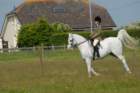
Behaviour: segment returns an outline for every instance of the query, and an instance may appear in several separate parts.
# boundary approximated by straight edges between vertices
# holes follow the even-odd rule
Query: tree
[[[43,43],[44,45],[48,45],[50,44],[49,39],[49,38],[51,35],[51,31],[52,31],[50,26],[46,20],[42,19],[41,19],[36,22],[31,24],[27,24],[22,26],[19,32],[18,39],[18,46],[21,47],[29,47],[33,46],[40,45]]]
[[[42,43],[47,46],[50,45],[51,45],[56,42],[51,42],[54,41],[52,37],[53,34],[56,33],[54,34],[58,33],[71,31],[71,28],[69,26],[62,23],[58,23],[50,24],[44,19],[42,18],[40,19],[34,23],[30,24],[26,24],[22,26],[21,27],[21,28],[18,35],[18,47],[30,47],[35,46],[43,44]]]
[[[51,23],[51,27],[53,31],[54,32],[68,32],[72,30],[69,25],[62,23],[53,23],[52,25]]]

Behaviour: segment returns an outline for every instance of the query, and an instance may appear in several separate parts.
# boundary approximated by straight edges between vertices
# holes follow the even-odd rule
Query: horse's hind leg
[[[132,73],[129,68],[127,64],[126,60],[124,56],[120,55],[121,56],[117,56],[121,61],[122,62],[124,67],[126,71],[130,74]]]

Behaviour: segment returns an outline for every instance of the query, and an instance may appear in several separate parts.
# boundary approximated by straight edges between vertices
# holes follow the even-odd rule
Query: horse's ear
[[[73,33],[69,33],[69,38],[72,34]]]

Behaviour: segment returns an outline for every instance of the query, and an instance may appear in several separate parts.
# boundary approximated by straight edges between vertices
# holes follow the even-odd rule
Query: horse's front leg
[[[91,63],[92,59],[88,58],[85,59],[85,60],[87,67],[88,75],[90,79],[92,75],[92,74],[96,76],[100,75],[92,68]]]
[[[92,74],[96,75],[94,76],[99,76],[100,74],[101,73],[97,73],[93,68],[92,66],[91,70]]]

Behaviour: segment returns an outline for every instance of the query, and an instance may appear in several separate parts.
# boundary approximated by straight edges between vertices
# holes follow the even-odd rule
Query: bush
[[[68,33],[56,33],[52,35],[51,40],[51,44],[54,45],[66,45],[68,40]]]
[[[48,24],[47,20],[41,19],[36,22],[31,24],[27,24],[22,26],[19,32],[18,39],[18,46],[21,47],[30,47],[40,45],[43,43],[45,46],[54,45],[66,45],[67,43],[68,36],[68,32],[72,31],[71,30],[71,28],[67,25],[62,23],[58,23]],[[100,35],[104,38],[109,37],[116,37],[118,32],[116,31],[109,30],[107,31],[102,31],[102,35]],[[136,38],[140,38],[140,29],[127,29],[128,33],[132,36]],[[90,31],[85,31],[83,32],[71,32],[73,33],[81,35],[88,39],[90,35]]]
[[[61,40],[65,41],[65,38],[66,34],[64,37],[63,32],[67,32],[71,31],[71,28],[67,25],[60,23],[48,24],[48,22],[44,19],[40,19],[36,22],[31,24],[27,24],[22,26],[19,32],[18,39],[18,47],[28,47],[37,46],[43,44],[46,46],[52,45],[54,44],[58,45],[59,43],[62,44],[63,42]],[[55,33],[63,33],[59,35],[59,34],[56,35]]]
[[[52,41],[51,40],[52,44],[53,45],[66,45],[68,40],[67,41],[68,37],[68,33],[57,33],[53,34],[51,39]],[[109,31],[104,31],[102,32],[102,36],[103,38],[112,37],[116,37],[118,33],[118,31],[117,31],[107,30]],[[140,30],[128,30],[128,33],[132,36],[136,38],[140,38]],[[71,32],[73,33],[81,35],[88,39],[90,35],[90,32],[89,31],[86,31],[82,32]]]
[[[47,21],[40,19],[40,20],[36,22],[37,23],[23,25],[20,30],[18,36],[18,46],[21,47],[30,47],[38,45],[41,45],[43,43],[44,45],[48,45],[50,44],[50,40],[49,37],[51,37],[51,29],[48,23],[47,22]]]
[[[140,38],[140,29],[127,29],[128,33],[132,36],[136,38]]]
[[[61,23],[54,23],[50,25],[54,33],[55,32],[67,32],[71,31],[71,29],[69,25]]]

